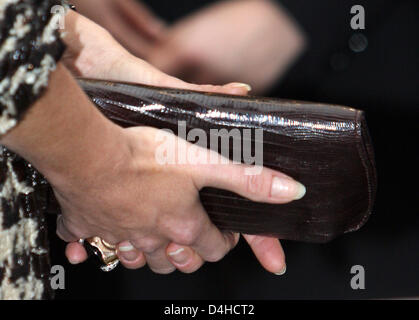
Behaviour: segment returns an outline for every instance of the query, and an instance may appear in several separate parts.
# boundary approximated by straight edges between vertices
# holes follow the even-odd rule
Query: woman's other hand
[[[158,68],[167,73],[195,83],[212,83],[217,84],[235,81],[249,83],[257,94],[263,93],[282,75],[303,50],[305,42],[304,37],[296,22],[277,4],[269,0],[231,0],[218,2],[191,15],[186,17],[164,31],[164,36],[152,46],[146,57],[149,62]]]
[[[77,11],[93,21],[99,24],[105,28],[129,51],[133,54],[139,57],[143,57],[150,49],[153,44],[161,38],[165,29],[165,23],[153,14],[150,9],[139,1],[131,0],[73,0],[72,2],[76,7]]]

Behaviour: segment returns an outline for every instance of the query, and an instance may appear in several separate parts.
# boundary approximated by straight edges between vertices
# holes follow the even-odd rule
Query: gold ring
[[[93,254],[99,258],[101,265],[100,267],[102,271],[108,272],[113,270],[119,263],[119,260],[116,253],[116,246],[108,243],[99,237],[92,237],[87,239],[79,239],[79,243],[83,244],[87,250],[89,254]]]

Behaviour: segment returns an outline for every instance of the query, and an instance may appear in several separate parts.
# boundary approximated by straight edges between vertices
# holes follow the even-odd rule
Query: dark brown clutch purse
[[[274,236],[283,239],[311,242],[326,242],[344,233],[357,230],[366,222],[372,210],[376,189],[376,175],[373,151],[363,111],[345,107],[316,103],[292,101],[264,98],[231,96],[106,81],[80,79],[79,84],[104,115],[122,127],[145,126],[169,129],[178,135],[179,121],[185,122],[187,132],[194,128],[204,129],[209,140],[212,134],[211,129],[237,129],[244,134],[245,129],[261,129],[263,136],[263,165],[289,175],[305,185],[308,191],[303,199],[287,204],[277,205],[253,202],[228,191],[211,188],[200,190],[200,198],[211,219],[219,228],[242,233]],[[248,142],[258,143],[256,135],[247,135]],[[230,158],[236,145],[230,141]],[[221,143],[217,151],[221,153]]]

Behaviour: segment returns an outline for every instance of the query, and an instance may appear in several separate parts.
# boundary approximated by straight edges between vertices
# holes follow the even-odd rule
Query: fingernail
[[[290,198],[293,200],[298,200],[304,197],[306,190],[305,186],[300,183],[296,181],[291,179],[285,178],[274,177],[272,182],[271,191],[271,196],[278,198]]]
[[[298,182],[297,181],[298,187],[298,191],[296,197],[293,199],[296,200],[302,199],[305,196],[306,192],[306,187],[302,184]]]
[[[126,260],[127,261],[133,261],[137,259],[138,257],[138,253],[134,250],[132,251],[128,251],[123,253],[121,252],[120,254],[122,259]]]
[[[248,90],[246,91],[251,91],[252,89],[252,88],[249,84],[241,83],[232,83],[231,86],[237,88],[245,88]]]
[[[275,273],[275,275],[279,275],[280,276],[285,274],[286,273],[286,269],[287,269],[286,265],[285,265],[282,271],[281,271],[277,273]]]
[[[186,252],[184,248],[180,248],[176,250],[168,253],[168,254],[174,262],[181,265],[186,263],[188,261],[189,257],[188,253]]]
[[[134,248],[131,244],[127,244],[123,246],[119,246],[118,248],[120,252],[126,252],[133,251],[134,249]]]
[[[138,255],[138,254],[135,249],[131,244],[127,243],[118,247],[118,250],[120,253],[121,258],[127,261],[133,261],[137,259]]]
[[[73,265],[76,265],[80,263],[80,262],[76,260],[68,259],[69,263]]]

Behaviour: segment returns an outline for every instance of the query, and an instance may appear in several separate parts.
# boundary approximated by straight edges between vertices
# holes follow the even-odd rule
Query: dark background
[[[132,271],[119,267],[109,274],[100,272],[92,261],[79,266],[71,266],[64,260],[64,244],[50,232],[52,248],[52,264],[63,264],[66,270],[66,290],[56,291],[58,299],[88,298],[171,299],[294,299],[419,297],[419,228],[417,172],[419,161],[418,141],[419,113],[419,3],[415,1],[290,0],[281,2],[298,21],[306,32],[310,42],[305,54],[272,89],[269,96],[342,104],[365,110],[375,147],[378,172],[378,193],[375,208],[370,220],[360,231],[343,236],[328,244],[311,244],[283,241],[287,262],[287,273],[283,276],[274,276],[263,270],[244,241],[221,262],[209,264],[190,276],[176,272],[170,275],[155,275],[148,268]],[[150,0],[147,4],[168,21],[173,21],[213,1],[185,0],[170,1]],[[363,5],[366,12],[366,30],[360,30],[369,43],[366,49],[357,53],[350,49],[349,40],[356,32],[350,28],[350,8],[355,4]],[[366,273],[366,290],[352,290],[350,286],[350,268],[358,264],[364,266]],[[54,230],[54,222],[52,217],[50,230]]]

